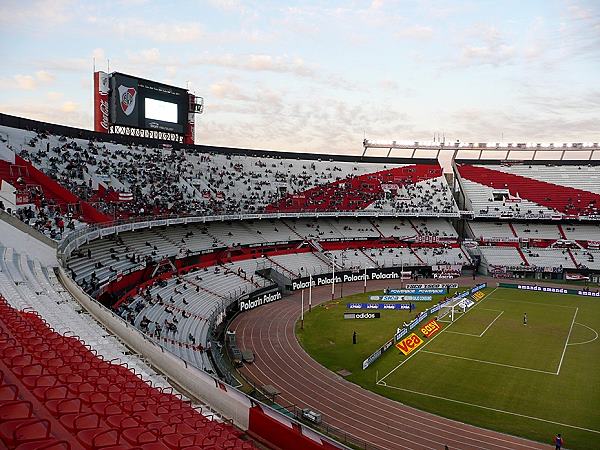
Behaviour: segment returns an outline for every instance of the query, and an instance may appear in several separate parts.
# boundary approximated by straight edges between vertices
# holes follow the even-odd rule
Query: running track
[[[420,450],[425,449],[443,450],[445,444],[452,450],[510,450],[547,449],[551,446],[465,424],[412,408],[364,389],[346,380],[322,366],[310,357],[296,340],[294,326],[300,315],[300,290],[286,298],[241,314],[233,322],[230,329],[235,330],[239,348],[251,348],[255,355],[255,362],[241,369],[243,374],[260,385],[271,384],[281,392],[279,403],[313,408],[321,413],[325,422],[357,438],[384,449]],[[331,299],[331,286],[313,288],[313,306]],[[344,295],[363,292],[363,282],[344,283]],[[368,291],[389,287],[389,281],[369,281]],[[456,280],[463,285],[473,285],[471,278]],[[493,286],[499,280],[478,278],[477,282],[488,281]],[[305,308],[307,308],[308,294],[305,290]],[[336,287],[336,298],[340,288]]]

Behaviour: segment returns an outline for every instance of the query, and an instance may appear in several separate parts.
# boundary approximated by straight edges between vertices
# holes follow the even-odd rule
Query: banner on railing
[[[583,296],[590,297],[600,297],[600,291],[593,291],[582,289],[575,289],[555,287],[534,285],[517,284],[507,283],[499,283],[499,287],[504,288],[512,288],[516,289],[540,292],[562,294]]]
[[[401,268],[382,268],[378,269],[367,269],[366,274],[366,280],[398,280],[403,277],[410,276],[411,272],[402,270]],[[335,283],[365,281],[365,271],[357,272],[347,271],[339,272],[335,271]],[[328,273],[324,274],[312,275],[312,287],[330,285],[334,282],[333,273]],[[305,289],[310,286],[311,277],[306,276],[292,281],[291,290]]]

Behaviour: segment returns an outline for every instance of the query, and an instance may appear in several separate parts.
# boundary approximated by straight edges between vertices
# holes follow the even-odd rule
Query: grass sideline
[[[416,312],[381,310],[381,319],[363,320],[343,320],[347,303],[368,301],[368,295],[378,295],[381,291],[350,296],[320,305],[305,315],[304,330],[296,329],[298,340],[311,356],[334,372],[345,368],[353,373],[346,379],[382,395],[415,407],[461,421],[547,443],[556,432],[564,434],[569,449],[597,449],[600,439],[600,340],[595,333],[600,331],[600,299],[516,290],[487,288],[486,297],[453,324],[443,324],[442,330],[407,357],[394,348],[390,349],[367,370],[362,371],[362,361],[394,334],[397,327],[414,316]],[[417,302],[417,313],[431,306],[431,302]],[[357,331],[358,344],[352,345],[352,332]],[[523,325],[523,313],[528,312],[528,326]],[[434,296],[435,303],[443,296]],[[423,338],[417,327],[414,331]]]

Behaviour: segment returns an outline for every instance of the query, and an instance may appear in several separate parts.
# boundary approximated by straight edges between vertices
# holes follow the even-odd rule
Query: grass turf
[[[566,295],[488,288],[484,299],[452,324],[442,323],[443,329],[407,357],[393,347],[366,370],[362,371],[362,361],[392,336],[399,325],[415,316],[415,312],[381,310],[381,319],[363,320],[343,320],[343,313],[348,311],[345,304],[353,302],[368,302],[368,296],[379,292],[351,296],[321,305],[305,315],[304,330],[297,329],[298,339],[308,353],[323,365],[334,371],[346,369],[352,372],[348,379],[372,391],[415,407],[458,420],[547,443],[558,431],[564,435],[569,449],[598,449],[600,440],[600,343],[593,330],[600,331],[600,299]],[[418,301],[416,314],[432,304]],[[352,345],[352,332],[357,331],[358,344]],[[527,311],[528,325],[523,325],[523,316]],[[414,331],[423,338],[417,327]],[[434,296],[435,302],[442,296]],[[376,378],[384,383],[376,384]]]

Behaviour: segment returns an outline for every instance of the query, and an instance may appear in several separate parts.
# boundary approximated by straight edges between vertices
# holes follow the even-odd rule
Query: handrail
[[[59,260],[64,261],[78,246],[87,241],[117,233],[155,227],[180,224],[216,222],[243,220],[279,219],[292,218],[348,217],[420,217],[443,218],[459,218],[461,214],[457,211],[450,213],[403,213],[395,211],[351,211],[297,212],[253,214],[208,215],[204,216],[166,215],[149,217],[140,217],[127,220],[119,220],[111,222],[91,224],[85,227],[71,232],[59,243],[58,250]],[[72,244],[77,241],[77,245]]]

